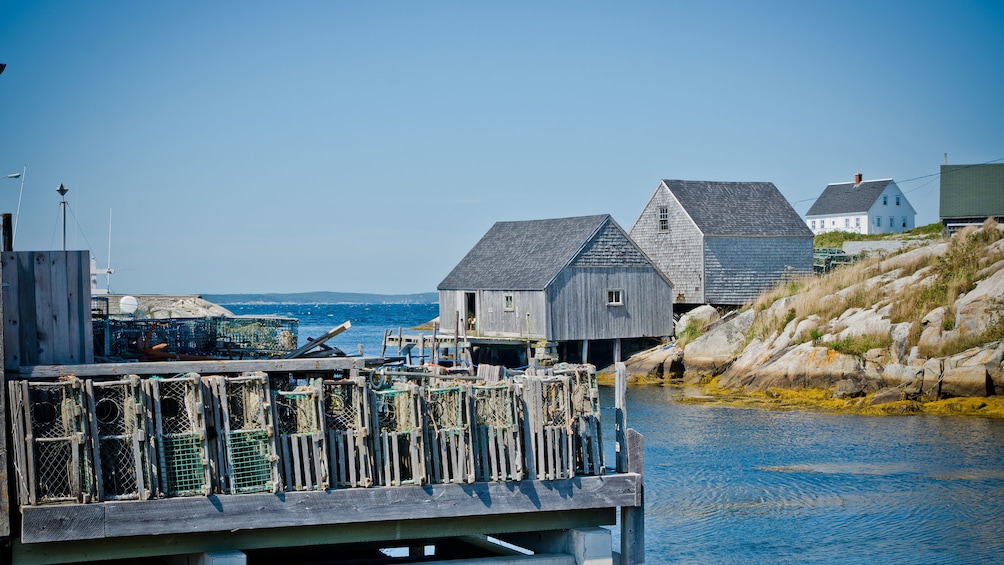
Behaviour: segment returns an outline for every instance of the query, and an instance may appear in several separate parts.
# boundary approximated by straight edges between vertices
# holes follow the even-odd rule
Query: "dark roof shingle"
[[[712,236],[769,237],[784,237],[797,236],[812,237],[812,232],[772,182],[734,182],[663,180],[662,182],[677,199],[703,233]]]
[[[609,215],[523,221],[497,222],[475,245],[438,286],[439,290],[479,289],[502,290],[541,290],[568,262],[572,260],[592,235],[608,221],[613,221]]]
[[[879,180],[864,181],[857,185],[851,182],[829,184],[807,212],[806,216],[816,216],[836,214],[863,213],[868,211],[892,180],[891,178]]]

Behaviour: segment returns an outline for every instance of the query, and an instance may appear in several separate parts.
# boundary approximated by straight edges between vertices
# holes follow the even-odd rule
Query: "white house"
[[[838,183],[829,184],[805,215],[805,221],[814,234],[832,231],[843,231],[866,234],[887,233],[906,231],[915,227],[916,212],[904,194],[891,178],[886,179],[863,181],[861,173],[856,173],[854,182]]]

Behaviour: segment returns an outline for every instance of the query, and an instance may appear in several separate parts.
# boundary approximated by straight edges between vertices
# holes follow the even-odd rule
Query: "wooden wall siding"
[[[93,344],[90,314],[89,251],[36,251],[32,252],[6,252],[2,254],[4,338],[4,369],[14,370],[23,365],[83,364],[93,363]]]
[[[606,339],[667,336],[673,334],[673,289],[654,268],[570,268],[565,269],[549,287],[551,325],[547,338],[554,341]],[[607,306],[607,293],[608,289],[622,289],[624,306]]]
[[[653,196],[628,234],[660,270],[672,281],[677,302],[690,303],[701,303],[705,302],[702,273],[704,268],[702,246],[703,235],[684,210],[665,188],[661,188]],[[658,210],[660,206],[668,207],[669,223],[669,231],[663,232],[658,231]]]
[[[523,290],[519,291],[495,290],[477,290],[476,295],[477,327],[475,332],[468,333],[488,337],[529,337],[533,339],[545,339],[546,313],[544,291]],[[463,315],[465,309],[464,300],[465,291],[451,290],[439,290],[441,328],[450,333],[456,326],[456,315],[458,311]],[[514,311],[504,311],[504,297],[509,294],[514,295]]]
[[[624,232],[611,223],[609,223],[600,230],[572,262],[571,266],[582,267],[650,267],[651,263]]]
[[[775,285],[786,276],[798,276],[812,273],[812,238],[745,238],[705,237],[706,263],[706,301],[713,304],[742,304],[757,297],[762,291]]]

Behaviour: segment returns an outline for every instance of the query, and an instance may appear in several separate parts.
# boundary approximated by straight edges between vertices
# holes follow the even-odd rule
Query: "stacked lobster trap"
[[[434,484],[465,484],[481,481],[555,480],[604,473],[601,426],[595,373],[590,366],[512,374],[502,368],[481,366],[476,375],[456,375],[410,368],[386,370],[375,379],[370,375],[323,379],[296,379],[259,372],[230,376],[208,376],[192,373],[166,378],[129,377],[80,380],[69,375],[54,382],[10,381],[13,459],[19,503],[29,505],[194,496],[305,491],[360,487]]]

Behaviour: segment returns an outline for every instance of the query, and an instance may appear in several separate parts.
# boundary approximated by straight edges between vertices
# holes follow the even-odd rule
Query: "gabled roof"
[[[829,184],[806,213],[806,217],[837,214],[866,213],[872,206],[893,179],[882,179],[878,180],[864,181],[857,185],[851,182]]]
[[[981,164],[977,165],[941,165],[940,202],[940,218],[984,217],[1004,215],[1004,164]]]
[[[438,286],[439,290],[481,289],[502,290],[543,290],[549,281],[574,258],[587,242],[606,224],[613,221],[610,215],[589,216],[525,221],[497,222],[454,268]]]
[[[672,193],[701,231],[707,236],[731,236],[762,237],[797,236],[812,237],[813,233],[772,182],[734,182],[663,180],[662,184]]]

